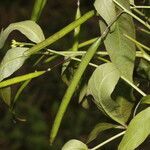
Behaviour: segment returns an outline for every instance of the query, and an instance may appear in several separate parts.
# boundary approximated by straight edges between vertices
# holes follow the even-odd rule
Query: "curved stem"
[[[36,71],[32,73],[30,73],[23,75],[11,78],[12,79],[8,79],[0,82],[0,88],[3,88],[17,83],[28,80],[29,79],[35,78],[42,75],[47,72],[47,70],[45,71]]]
[[[91,149],[88,150],[96,150],[108,143],[116,139],[125,134],[126,131],[124,131],[114,136],[103,142]]]
[[[133,117],[135,117],[137,111],[141,103],[141,99],[137,104],[135,108],[134,107]]]

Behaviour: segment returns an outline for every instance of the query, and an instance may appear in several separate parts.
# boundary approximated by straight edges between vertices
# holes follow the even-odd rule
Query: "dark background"
[[[93,128],[101,119],[106,120],[106,119],[92,103],[92,107],[88,110],[83,109],[81,105],[78,104],[78,98],[77,93],[73,98],[64,118],[58,135],[53,147],[49,147],[49,134],[52,124],[60,103],[65,91],[67,86],[63,82],[60,75],[60,67],[57,67],[51,72],[43,76],[33,80],[23,92],[19,99],[16,107],[16,111],[19,117],[25,118],[28,120],[25,122],[17,121],[14,117],[9,111],[8,107],[0,100],[0,150],[14,150],[25,149],[45,150],[52,149],[57,150],[61,149],[62,145],[67,141],[74,138],[81,140],[85,142],[88,135]],[[48,0],[48,1],[38,23],[41,27],[46,37],[48,37],[62,28],[74,20],[75,13],[76,9],[76,0]],[[22,1],[24,0],[0,0],[0,29],[5,28],[11,23],[30,19],[34,1],[30,0]],[[81,27],[80,42],[85,41],[91,38],[93,38],[99,35],[98,21],[96,17],[88,21],[83,25]],[[61,50],[65,50],[71,47],[73,43],[72,32],[51,46],[50,48]],[[7,49],[8,49],[12,38],[19,40],[27,40],[17,32],[13,32],[9,37],[8,43],[4,46],[7,48],[2,49],[0,55],[1,60]],[[81,10],[82,14],[92,9],[94,0],[81,0]],[[16,74],[26,73],[35,69],[31,67],[31,65],[34,58],[25,63],[24,67],[15,73]],[[148,44],[148,39],[149,37],[142,33],[137,29],[137,36],[138,40],[144,42],[142,43]],[[116,132],[110,132],[101,136],[99,140],[90,145],[92,146],[97,144],[111,136]],[[103,148],[107,150],[114,150],[119,140],[112,142]],[[147,5],[149,1],[140,0],[141,5]],[[13,92],[15,93],[19,86],[19,85],[13,86]],[[144,150],[146,150],[146,146],[148,142],[145,143],[143,147],[145,146]],[[137,26],[140,27],[141,25],[136,22]],[[52,63],[47,65],[53,65]],[[38,66],[40,68],[44,66]],[[148,14],[148,12],[144,12]]]

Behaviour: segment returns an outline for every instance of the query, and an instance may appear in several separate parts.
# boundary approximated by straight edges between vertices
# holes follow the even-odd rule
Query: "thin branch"
[[[132,6],[129,8],[133,9],[137,9],[135,8],[142,9],[150,9],[150,6]]]
[[[91,149],[88,150],[96,150],[108,143],[116,139],[125,134],[126,131],[124,131],[114,136],[103,142]]]
[[[138,45],[144,48],[145,50],[150,51],[150,48],[137,41],[131,37],[125,34],[124,35],[124,36],[133,42],[137,45]]]

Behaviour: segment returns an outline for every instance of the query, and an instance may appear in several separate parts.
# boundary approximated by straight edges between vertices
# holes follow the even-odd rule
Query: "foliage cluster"
[[[9,106],[9,110],[19,122],[24,120],[16,116],[15,108],[18,99],[22,92],[33,79],[51,72],[56,67],[62,65],[61,78],[68,87],[63,97],[50,134],[50,143],[52,144],[56,137],[66,110],[75,91],[79,91],[79,103],[87,110],[90,106],[89,101],[93,101],[98,108],[110,120],[107,122],[100,121],[91,132],[86,143],[89,143],[96,139],[101,132],[110,129],[121,131],[116,135],[114,135],[107,140],[90,149],[91,150],[95,150],[115,139],[123,135],[123,137],[118,147],[119,150],[133,150],[139,146],[150,135],[150,106],[150,95],[146,94],[140,87],[141,83],[141,78],[149,84],[150,76],[150,48],[136,40],[136,25],[133,20],[138,21],[142,26],[141,31],[146,34],[150,34],[150,28],[149,21],[145,15],[138,9],[149,9],[149,6],[136,6],[133,0],[128,1],[120,0],[96,0],[94,3],[95,10],[92,10],[81,16],[80,7],[80,1],[77,2],[77,9],[75,19],[76,20],[46,39],[41,28],[37,23],[38,20],[47,1],[45,0],[36,0],[32,13],[31,20],[24,21],[10,24],[7,28],[1,31],[0,38],[0,48],[2,49],[10,33],[14,30],[20,31],[31,42],[21,42],[12,40],[11,48],[7,51],[0,64],[0,92],[2,100]],[[101,32],[98,37],[89,40],[79,44],[80,26],[94,16],[98,16],[98,24]],[[32,66],[37,69],[39,64],[46,64],[58,59],[62,56],[64,60],[52,67],[38,71],[36,70],[27,74],[11,77],[14,73],[24,65],[25,61],[35,55],[39,56]],[[63,50],[59,51],[48,48],[51,44],[62,38],[71,31],[74,31],[74,42],[72,46],[69,50]],[[79,149],[88,150],[88,144],[85,144],[80,141],[73,139],[68,142],[63,146],[62,150]],[[12,100],[11,85],[20,83],[22,84]],[[80,50],[81,48],[90,45],[87,51]],[[93,71],[92,75],[87,74],[91,67]],[[138,74],[138,77],[135,76],[134,71]]]

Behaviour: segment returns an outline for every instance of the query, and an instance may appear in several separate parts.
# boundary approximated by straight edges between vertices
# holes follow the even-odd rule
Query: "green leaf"
[[[150,104],[150,95],[149,95],[142,97],[141,102],[143,104]]]
[[[24,52],[29,48],[25,48],[15,47],[17,48],[13,48],[9,50],[8,50],[2,61],[0,65],[0,81],[1,81],[6,78],[10,76],[11,75],[22,66],[24,62],[27,58],[24,54]]]
[[[109,24],[115,19],[116,15],[115,4],[114,5],[113,0],[96,0],[94,4],[95,8],[101,17],[105,20],[107,24]]]
[[[11,88],[9,87],[4,88],[0,89],[0,96],[7,105],[10,106],[11,102]]]
[[[91,94],[93,97],[95,102],[99,109],[103,111],[103,113],[107,115],[117,122],[125,126],[126,119],[126,115],[122,110],[121,106],[116,101],[111,98],[112,93],[114,90],[118,82],[120,77],[120,73],[118,69],[116,68],[114,64],[110,63],[106,63],[106,64],[101,65],[95,70],[90,79],[88,85],[88,94]]]
[[[150,133],[150,107],[148,107],[148,108],[142,111],[134,117],[131,121],[123,138],[119,146],[118,150],[133,150],[139,146],[143,141],[144,143],[144,141]]]
[[[134,66],[135,57],[136,53],[135,44],[124,36],[124,34],[128,35],[134,39],[135,37],[135,29],[132,18],[128,15],[124,13],[120,17],[116,22],[115,24],[115,28],[114,32],[109,33],[106,38],[104,42],[106,49],[108,52],[111,60],[119,70],[124,77],[131,81],[132,81],[133,72]],[[130,6],[129,1],[123,0],[118,0],[120,4],[129,10],[130,10]],[[122,11],[119,7],[118,9],[119,11],[118,13]],[[102,27],[101,29],[103,33],[103,31]]]
[[[15,84],[23,81],[37,77],[45,73],[47,71],[35,71],[37,72],[27,74],[25,75],[18,76],[7,80],[3,81],[0,82],[0,88],[1,88]]]
[[[62,147],[62,150],[88,150],[88,148],[85,144],[78,140],[73,139],[69,141]]]
[[[18,30],[23,34],[29,39],[33,42],[38,43],[44,40],[45,40],[45,38],[43,32],[38,24],[37,25],[34,21],[26,20],[28,21],[24,21],[10,24],[4,31],[2,29],[0,36],[0,48],[2,48],[9,34],[14,30]]]
[[[108,123],[100,123],[98,124],[97,124],[91,132],[89,136],[87,141],[88,143],[92,141],[97,138],[98,135],[102,132],[109,129],[118,127],[119,126],[114,124]]]

